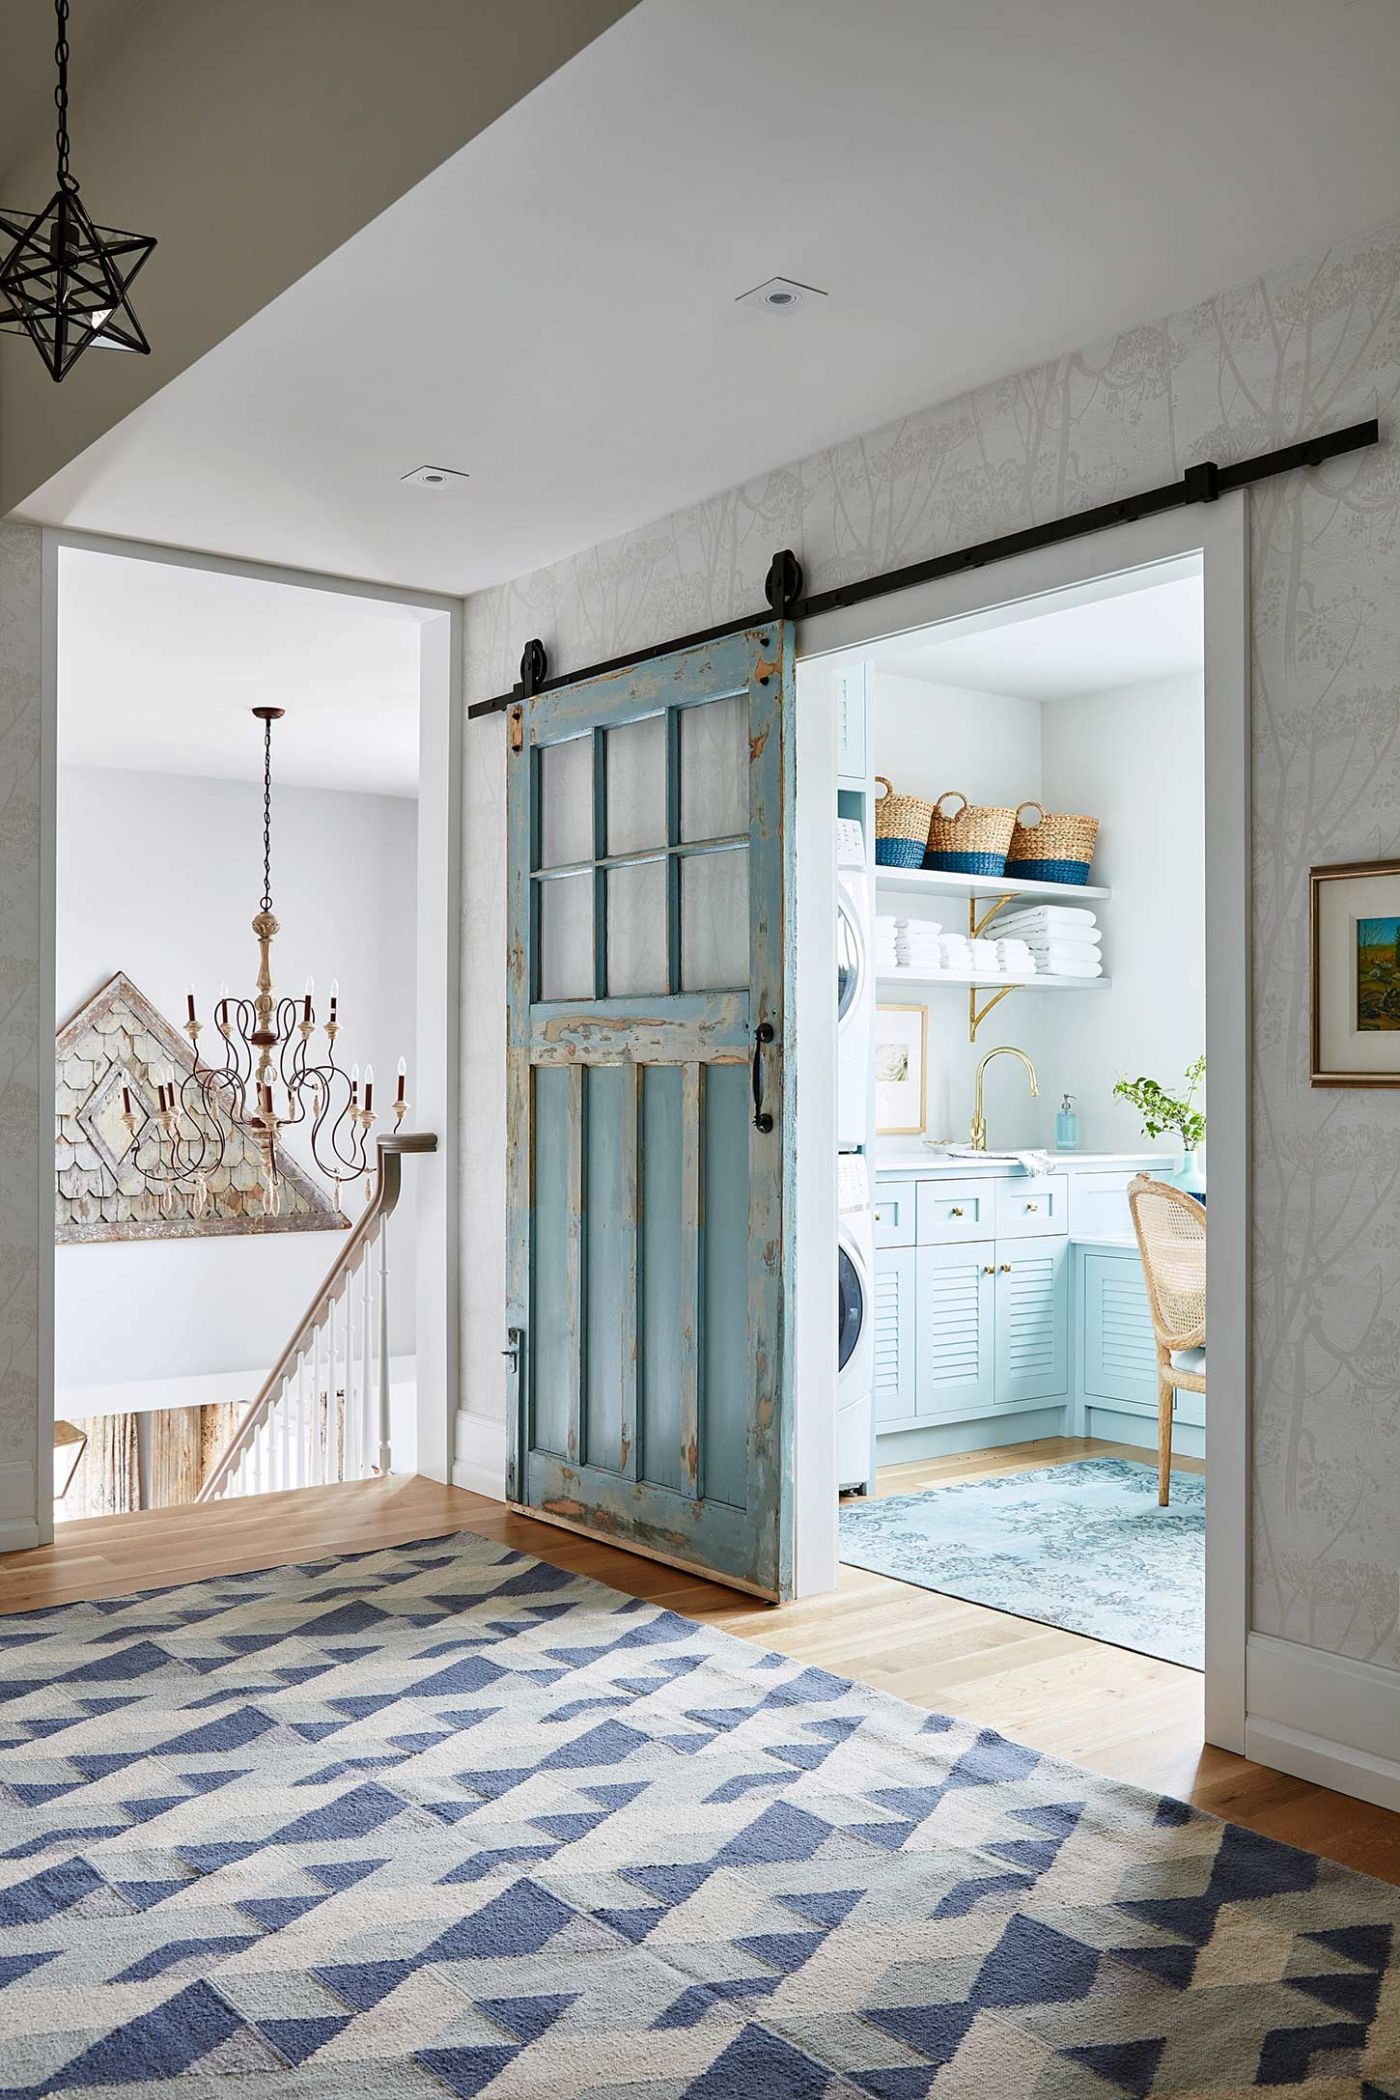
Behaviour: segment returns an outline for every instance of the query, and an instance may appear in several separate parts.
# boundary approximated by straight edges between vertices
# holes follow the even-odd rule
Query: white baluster
[[[391,1458],[390,1399],[390,1357],[388,1267],[388,1230],[385,1222],[379,1229],[379,1287],[378,1442],[377,1472],[384,1478],[389,1475]]]
[[[362,1356],[357,1422],[359,1478],[368,1478],[372,1470],[371,1409],[374,1386],[374,1344],[376,1332],[375,1291],[378,1252],[376,1239],[366,1250],[363,1265],[363,1327]]]
[[[270,1412],[269,1422],[270,1436],[270,1483],[273,1491],[280,1491],[285,1484],[283,1459],[286,1425],[287,1381],[284,1377],[280,1384]]]
[[[302,1415],[300,1426],[300,1442],[302,1457],[302,1485],[312,1485],[312,1425],[315,1403],[316,1369],[320,1330],[313,1330],[306,1353],[305,1374],[303,1381]]]

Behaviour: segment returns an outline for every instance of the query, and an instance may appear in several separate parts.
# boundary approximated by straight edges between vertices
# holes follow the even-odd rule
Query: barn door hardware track
[[[776,617],[800,621],[1127,523],[1218,498],[1252,483],[1303,468],[1315,468],[1331,459],[1378,443],[1379,421],[1375,418],[1227,466],[1205,461],[1189,468],[1178,481],[871,577],[804,596],[803,566],[790,549],[774,554],[765,583],[767,609],[565,673],[550,675],[545,644],[537,638],[528,643],[522,658],[520,680],[510,693],[468,706],[469,720],[502,712],[526,697],[634,667],[654,658],[750,629]]]

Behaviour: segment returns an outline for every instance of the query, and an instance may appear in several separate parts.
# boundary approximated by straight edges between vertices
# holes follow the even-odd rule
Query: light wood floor
[[[1194,1672],[846,1567],[837,1593],[777,1610],[705,1581],[519,1516],[484,1498],[415,1478],[298,1491],[209,1506],[78,1521],[61,1527],[53,1546],[0,1557],[0,1613],[115,1594],[348,1550],[360,1550],[468,1528],[791,1656],[876,1685],[927,1709],[956,1713],[1092,1769],[1186,1798],[1223,1817],[1400,1884],[1400,1817],[1202,1745],[1200,1677]],[[885,1472],[880,1492],[1115,1448],[1058,1441]]]

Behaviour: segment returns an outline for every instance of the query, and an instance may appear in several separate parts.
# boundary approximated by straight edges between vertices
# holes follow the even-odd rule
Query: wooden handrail
[[[380,1137],[377,1142],[378,1166],[375,1191],[256,1397],[215,1462],[195,1498],[196,1503],[211,1501],[224,1485],[279,1396],[285,1378],[339,1294],[339,1287],[354,1267],[357,1257],[397,1208],[402,1184],[401,1158],[404,1154],[434,1152],[438,1141],[433,1133],[409,1133]]]

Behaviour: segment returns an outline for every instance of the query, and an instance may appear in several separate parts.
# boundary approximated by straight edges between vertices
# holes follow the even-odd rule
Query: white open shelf
[[[876,900],[889,896],[940,896],[977,897],[1014,896],[1057,901],[1068,906],[1085,899],[1103,900],[1111,895],[1109,888],[1006,877],[988,877],[921,869],[903,869],[877,865],[875,869]]]
[[[988,991],[1007,989],[1048,991],[1053,990],[1087,991],[1107,988],[1111,982],[1110,976],[1076,977],[1044,973],[1031,978],[1000,977],[986,973],[972,974],[944,972],[924,977],[910,970],[879,974],[876,982],[880,988],[904,987],[925,990],[947,986],[978,989]]]

